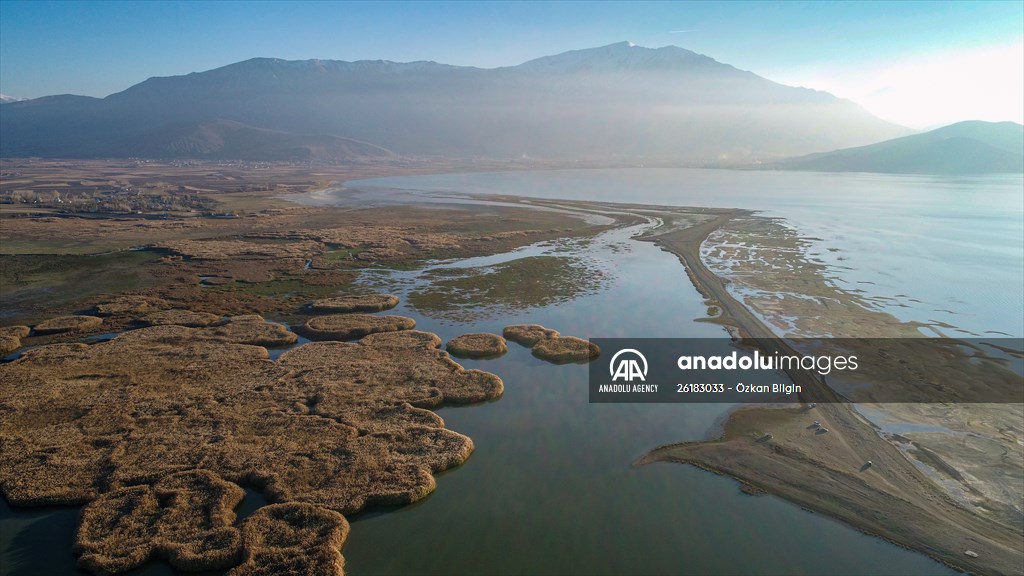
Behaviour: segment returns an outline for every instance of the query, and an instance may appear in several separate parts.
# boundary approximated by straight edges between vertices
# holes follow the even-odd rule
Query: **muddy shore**
[[[679,443],[659,447],[636,462],[639,466],[661,461],[685,463],[737,479],[751,491],[777,495],[804,507],[833,516],[858,529],[927,554],[960,570],[989,574],[1015,574],[1024,566],[1021,527],[996,516],[983,516],[962,507],[917,468],[847,403],[840,402],[823,382],[806,372],[793,372],[792,379],[812,392],[818,407],[811,409],[807,403],[796,408],[750,407],[738,410],[729,417],[719,438],[709,441]],[[725,281],[711,272],[700,259],[700,243],[741,211],[735,211],[692,227],[644,237],[678,256],[687,269],[692,283],[711,304],[723,310],[717,321],[733,328],[741,336],[755,341],[758,346],[778,347],[787,354],[793,352],[773,332],[728,292]],[[823,434],[811,426],[814,419],[830,432]],[[964,553],[969,550],[978,554],[976,558]]]

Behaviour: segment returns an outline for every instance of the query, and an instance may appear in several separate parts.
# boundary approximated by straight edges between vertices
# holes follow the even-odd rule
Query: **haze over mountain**
[[[493,69],[451,66],[432,62],[344,61],[253,59],[201,73],[150,79],[106,98],[53,96],[4,105],[0,121],[0,152],[3,156],[86,157],[132,156],[261,159],[307,159],[340,160],[396,154],[464,157],[626,160],[681,163],[738,162],[777,158],[880,141],[911,132],[874,117],[855,104],[818,91],[785,86],[679,47],[647,49],[626,42],[536,59],[517,66]]]
[[[1024,125],[1008,122],[965,121],[922,133],[865,146],[815,154],[779,162],[778,168],[794,170],[934,174],[1007,173],[1024,173]]]

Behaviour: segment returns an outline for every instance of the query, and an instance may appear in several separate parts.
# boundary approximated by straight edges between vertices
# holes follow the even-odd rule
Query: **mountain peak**
[[[604,46],[586,49],[568,51],[555,55],[538,58],[519,65],[518,68],[536,71],[564,72],[605,71],[629,69],[639,70],[644,69],[653,70],[682,69],[699,67],[707,69],[716,68],[735,70],[730,66],[720,63],[709,57],[672,45],[656,48],[642,47],[631,41],[623,41]]]

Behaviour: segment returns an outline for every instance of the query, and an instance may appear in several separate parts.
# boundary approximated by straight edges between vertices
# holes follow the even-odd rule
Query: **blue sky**
[[[53,2],[0,0],[0,92],[21,98],[63,93],[103,96],[120,91],[151,76],[168,76],[209,69],[257,56],[284,58],[421,60],[485,67],[514,65],[536,57],[626,40],[650,47],[676,44],[781,82],[823,89],[854,100],[887,119],[921,127],[967,116],[1020,121],[1024,113],[1024,74],[1010,68],[1024,68],[1024,2],[807,2],[648,2],[347,2]],[[925,110],[912,104],[921,94],[957,91],[953,103],[939,102]]]

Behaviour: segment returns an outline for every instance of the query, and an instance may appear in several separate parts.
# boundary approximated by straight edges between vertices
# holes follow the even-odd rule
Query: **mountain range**
[[[823,92],[783,85],[679,47],[648,49],[626,42],[535,59],[517,66],[489,69],[420,62],[253,59],[207,71],[172,77],[155,77],[104,98],[64,95],[7,103],[0,107],[0,156],[95,157],[233,158],[255,160],[344,160],[398,155],[661,162],[680,164],[727,164],[776,159],[832,149],[864,145],[908,134],[912,131],[876,118],[855,104]]]
[[[939,174],[1002,173],[1024,173],[1024,125],[1008,122],[965,121],[930,131],[865,146],[813,154],[779,162],[776,167],[793,170],[893,173]]]

